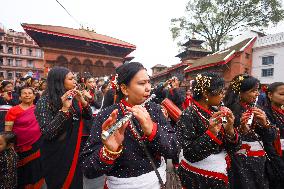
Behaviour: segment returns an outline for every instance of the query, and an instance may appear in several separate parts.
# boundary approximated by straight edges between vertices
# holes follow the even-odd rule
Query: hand
[[[121,146],[123,141],[124,141],[124,136],[125,130],[129,123],[130,122],[127,122],[120,128],[113,133],[108,139],[104,140],[102,139],[103,144],[107,147],[106,148],[114,152],[118,151],[119,147]],[[117,119],[118,110],[117,109],[113,111],[107,120],[103,123],[102,128],[103,131],[105,131],[112,126],[112,125],[116,123]]]
[[[256,107],[255,107],[253,108],[252,109],[252,113],[254,113],[254,120],[255,118],[256,122],[260,123],[258,125],[260,124],[260,126],[266,127],[268,122],[267,119],[266,115],[264,111]]]
[[[226,117],[227,121],[227,124],[224,125],[225,132],[230,135],[234,135],[234,122],[235,118],[232,112],[229,108],[225,107],[221,107],[221,111],[223,112],[225,117]]]
[[[247,123],[251,115],[251,112],[250,112],[246,111],[248,112],[243,113],[241,118],[240,121],[241,121],[240,132],[245,134],[246,133],[251,129],[251,127],[250,129],[247,125]]]
[[[83,96],[87,97],[89,100],[93,98],[92,97],[88,91],[84,90],[82,92]]]
[[[74,97],[79,103],[80,101],[83,107],[87,106],[88,103],[87,102],[84,98],[83,94],[78,90],[74,89],[72,91],[74,95]]]
[[[61,98],[62,104],[62,110],[65,111],[69,111],[67,110],[71,107],[73,99],[72,97],[72,99],[68,99],[69,96],[72,96],[73,98],[74,95],[72,90],[67,91]]]
[[[2,95],[5,101],[7,101],[11,100],[11,95],[8,94],[8,92],[4,92],[3,94],[2,92]]]
[[[127,110],[134,113],[132,114],[136,117],[140,124],[143,131],[146,136],[150,136],[152,132],[153,128],[153,122],[149,114],[145,108],[140,105],[136,105],[131,108],[127,107]]]
[[[216,136],[217,136],[222,126],[221,123],[221,118],[223,115],[224,117],[223,112],[219,111],[220,112],[215,112],[209,120],[209,125],[208,130],[211,132]]]
[[[172,82],[173,83],[171,83],[173,88],[178,88],[179,86],[179,80],[176,78],[174,78]]]
[[[163,86],[165,87],[169,86],[170,82],[171,84],[171,79],[169,79],[165,82],[164,82]]]

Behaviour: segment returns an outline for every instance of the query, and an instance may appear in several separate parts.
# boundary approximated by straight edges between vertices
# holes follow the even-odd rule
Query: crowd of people
[[[0,189],[38,189],[45,185],[49,189],[83,189],[83,177],[91,179],[105,175],[104,189],[148,189],[171,188],[202,189],[284,189],[284,160],[283,156],[284,144],[284,82],[276,82],[262,88],[258,79],[247,74],[236,75],[228,85],[219,74],[211,73],[197,74],[190,83],[188,91],[181,87],[179,79],[175,77],[155,86],[151,85],[151,79],[142,63],[132,62],[120,66],[116,70],[116,74],[107,81],[99,80],[88,73],[76,77],[69,69],[62,67],[55,67],[49,71],[47,79],[38,80],[31,77],[25,78],[14,84],[9,81],[2,81],[0,87]],[[171,158],[174,169],[174,176],[168,176],[167,164]],[[174,183],[169,181],[177,177]]]

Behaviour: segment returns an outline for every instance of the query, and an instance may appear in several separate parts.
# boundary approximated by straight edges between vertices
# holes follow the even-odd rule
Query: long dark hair
[[[70,71],[70,70],[64,67],[53,67],[48,74],[47,81],[47,88],[44,94],[47,94],[49,102],[49,104],[53,111],[57,111],[58,110],[62,107],[62,103],[61,99],[62,95],[66,92],[66,90],[64,86],[64,81],[66,77],[66,76]]]
[[[224,79],[217,74],[212,72],[210,73],[203,73],[198,76],[193,80],[192,84],[192,88],[191,90],[193,99],[197,101],[201,100],[203,97],[203,92],[209,92],[207,93],[213,96],[220,94],[224,88],[224,83],[225,85]],[[201,82],[202,82],[202,84],[198,83]],[[200,76],[200,80],[199,78]]]
[[[223,101],[224,101],[225,106],[232,110],[233,113],[235,117],[235,121],[234,126],[237,127],[240,125],[240,121],[242,113],[239,98],[240,93],[248,91],[256,87],[260,83],[259,80],[252,76],[245,74],[241,74],[234,77],[229,86],[228,90],[227,90]]]
[[[270,84],[267,89],[266,94],[266,99],[264,105],[265,113],[266,111],[267,115],[274,124],[276,120],[277,119],[273,116],[272,109],[271,100],[269,99],[268,94],[269,93],[274,93],[277,89],[279,87],[284,85],[284,82],[275,82],[271,84]]]
[[[126,84],[124,85],[129,86],[130,82],[132,79],[136,74],[138,72],[141,70],[146,69],[141,63],[137,62],[129,62],[131,63],[127,63],[120,66],[116,69],[116,72],[118,76],[117,79],[117,83],[120,87],[121,84]],[[113,96],[117,95],[116,102],[119,102],[122,98],[123,100],[124,96],[119,87],[119,90],[115,90],[115,95]],[[107,104],[113,104],[114,100],[113,98],[107,98],[105,100]],[[110,96],[112,96],[111,94]],[[113,102],[110,102],[111,101]]]

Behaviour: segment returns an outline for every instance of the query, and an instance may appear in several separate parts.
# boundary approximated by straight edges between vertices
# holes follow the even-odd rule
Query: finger
[[[144,121],[145,121],[145,117],[142,115],[141,111],[134,111],[133,114],[134,116],[139,122],[140,123]]]
[[[148,114],[148,112],[145,107],[144,107],[140,105],[138,106],[137,107],[137,108],[146,114]]]
[[[218,117],[224,114],[223,113],[222,111],[217,111],[219,112],[215,112],[212,116],[214,118]]]
[[[108,119],[104,122],[102,126],[102,130],[106,130],[115,123],[117,116],[117,109],[115,109],[110,115]]]
[[[102,130],[105,131],[108,129],[111,124],[112,120],[112,117],[110,117],[103,123],[102,128]]]
[[[118,113],[118,109],[115,109],[111,114],[110,116],[112,117],[112,124],[114,124],[116,122]]]

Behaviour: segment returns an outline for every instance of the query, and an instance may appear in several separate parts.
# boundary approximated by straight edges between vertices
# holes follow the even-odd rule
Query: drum
[[[161,105],[163,105],[166,109],[170,118],[174,121],[177,122],[179,119],[182,113],[182,112],[170,99],[166,98],[162,101]]]

